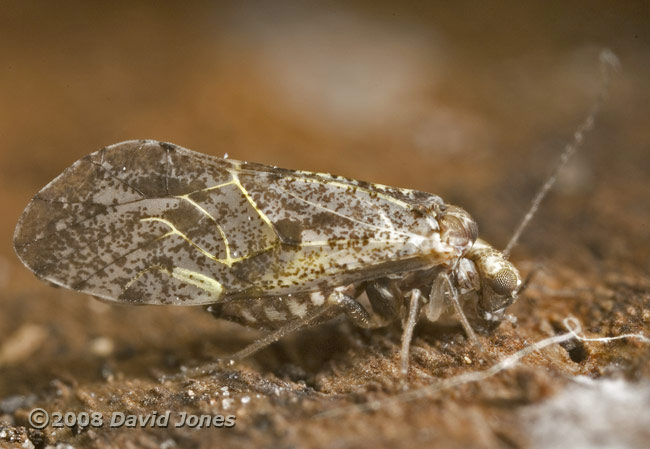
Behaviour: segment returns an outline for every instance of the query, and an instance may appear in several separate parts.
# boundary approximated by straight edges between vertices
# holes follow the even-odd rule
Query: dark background
[[[0,417],[19,438],[32,438],[35,445],[67,440],[81,446],[104,447],[112,440],[148,448],[171,440],[178,447],[210,447],[211,441],[248,446],[319,446],[335,441],[337,446],[461,446],[506,447],[531,445],[518,411],[560,391],[568,374],[621,375],[629,379],[648,379],[648,349],[638,345],[588,349],[582,358],[560,348],[501,378],[485,392],[479,387],[441,394],[433,401],[402,404],[394,410],[333,420],[313,420],[312,414],[334,405],[344,405],[396,393],[399,330],[361,332],[344,323],[327,325],[290,338],[211,379],[160,384],[155,377],[238,349],[257,335],[228,323],[217,323],[199,309],[110,307],[79,294],[42,285],[16,258],[11,237],[20,213],[33,195],[72,162],[108,144],[139,138],[165,140],[204,153],[292,168],[334,173],[374,182],[429,191],[467,209],[479,223],[480,235],[501,249],[598,94],[600,82],[599,52],[606,46],[622,61],[607,103],[592,132],[512,254],[524,275],[540,262],[546,268],[528,294],[512,309],[519,326],[506,325],[483,341],[496,359],[561,330],[560,320],[571,312],[593,333],[604,337],[648,329],[650,321],[649,174],[650,3],[646,2],[400,2],[194,2],[0,2],[0,8],[0,242]],[[213,392],[230,387],[238,420],[235,430],[153,431],[102,428],[89,431],[27,432],[26,411],[36,404],[50,410],[184,410],[219,414],[228,398]],[[479,366],[462,364],[468,347],[458,329],[423,329],[416,335],[411,388]]]

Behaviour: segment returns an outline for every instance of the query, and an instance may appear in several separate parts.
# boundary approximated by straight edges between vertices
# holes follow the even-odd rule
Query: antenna
[[[564,168],[571,157],[575,154],[582,144],[585,136],[594,126],[595,119],[607,98],[609,89],[612,72],[617,71],[621,65],[618,58],[610,49],[603,49],[599,56],[602,83],[597,97],[584,121],[579,125],[574,133],[572,141],[566,145],[556,166],[546,181],[541,187],[534,198],[528,211],[516,229],[512,237],[503,251],[503,255],[508,258],[513,248],[517,243],[523,231],[527,226],[539,208],[542,201],[555,183],[560,172]]]

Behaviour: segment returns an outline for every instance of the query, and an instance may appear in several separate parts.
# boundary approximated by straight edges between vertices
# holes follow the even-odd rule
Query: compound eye
[[[519,285],[519,278],[515,272],[506,268],[502,268],[504,269],[499,270],[494,278],[490,279],[490,285],[494,292],[499,295],[508,296],[512,295],[512,294]]]

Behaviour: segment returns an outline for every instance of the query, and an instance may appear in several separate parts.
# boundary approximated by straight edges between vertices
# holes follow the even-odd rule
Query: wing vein
[[[288,195],[294,198],[304,202],[310,205],[319,209],[323,210],[360,225],[392,234],[402,235],[409,238],[414,236],[415,234],[397,231],[393,229],[388,229],[375,225],[358,220],[335,211],[322,205],[313,202],[299,196],[289,191],[278,185],[278,187]]]
[[[87,159],[91,162],[90,163],[98,167],[99,167],[107,174],[112,178],[116,180],[129,188],[137,193],[143,198],[148,198],[144,193],[124,180],[120,178],[105,167],[102,165],[90,159]]]

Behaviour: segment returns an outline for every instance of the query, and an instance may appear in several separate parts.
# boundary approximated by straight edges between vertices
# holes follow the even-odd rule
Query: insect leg
[[[442,305],[443,302],[449,301],[453,307],[459,318],[466,334],[470,341],[476,346],[482,350],[482,347],[463,310],[460,304],[458,292],[454,286],[448,274],[443,272],[439,274],[434,283],[431,294],[430,303],[435,302],[435,304]]]
[[[406,376],[408,372],[409,359],[408,359],[411,340],[412,340],[413,331],[418,319],[420,308],[420,299],[422,294],[419,289],[413,289],[410,291],[409,312],[404,327],[402,338],[402,342],[400,354],[401,366],[400,373],[402,377]]]
[[[441,274],[436,277],[432,285],[428,302],[424,308],[425,315],[429,321],[433,322],[437,321],[448,303],[447,296],[449,282],[448,277]]]
[[[289,334],[294,332],[306,326],[312,321],[318,318],[330,309],[330,306],[326,305],[321,308],[316,309],[302,318],[291,321],[285,325],[269,333],[237,352],[227,358],[235,361],[243,359],[249,356]]]
[[[379,327],[372,322],[370,316],[363,306],[358,301],[352,297],[342,293],[334,292],[333,297],[329,299],[337,306],[341,308],[346,315],[353,323],[355,325],[362,328],[370,328]]]
[[[403,296],[392,280],[383,278],[369,283],[365,286],[365,290],[373,310],[378,317],[383,321],[383,326],[395,320],[399,315],[400,308],[403,302]]]
[[[323,306],[310,311],[303,317],[299,319],[291,320],[281,327],[269,333],[237,352],[221,359],[215,362],[192,368],[182,374],[189,377],[194,376],[207,375],[215,372],[223,368],[225,362],[231,362],[243,359],[249,356],[280,339],[287,335],[296,331],[308,325],[313,321],[321,317],[331,310],[334,305],[328,304],[324,304]]]

